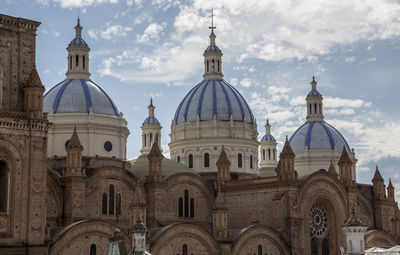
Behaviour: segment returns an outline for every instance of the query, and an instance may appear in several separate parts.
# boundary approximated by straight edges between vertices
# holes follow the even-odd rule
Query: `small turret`
[[[147,230],[146,226],[142,223],[140,219],[138,219],[137,222],[131,231],[132,235],[132,245],[133,251],[129,254],[132,255],[146,254],[146,238]]]
[[[154,112],[155,108],[152,98],[150,100],[150,104],[148,107],[148,116],[144,121],[141,127],[142,131],[142,147],[140,151],[142,155],[147,154],[149,153],[152,146],[155,142],[159,144],[161,144],[161,130],[162,128],[160,123],[155,116]]]
[[[265,126],[266,132],[264,136],[262,138],[260,142],[260,156],[261,154],[260,167],[262,168],[266,167],[267,168],[276,168],[277,164],[277,154],[276,147],[277,143],[275,139],[271,134],[271,124],[270,126],[269,121],[268,118]]]
[[[224,149],[224,146],[222,146],[221,152],[219,157],[216,163],[217,167],[217,181],[219,185],[224,183],[225,182],[230,181],[230,162],[226,153]]]
[[[125,255],[126,253],[126,251],[124,239],[121,235],[120,231],[117,227],[114,231],[113,235],[109,240],[109,246],[108,255]]]
[[[163,181],[162,170],[162,159],[164,158],[159,148],[158,143],[154,142],[152,146],[149,155],[148,153],[149,167],[149,172],[148,181],[151,182],[161,182]]]
[[[353,163],[349,157],[349,156],[344,146],[341,155],[341,156],[338,162],[339,168],[339,172],[340,180],[346,185],[350,186],[353,184],[352,177],[352,167]]]
[[[31,119],[43,119],[43,94],[45,90],[44,86],[43,86],[38,73],[34,65],[30,74],[23,87],[24,99],[24,110],[27,117]]]
[[[383,200],[386,198],[385,189],[384,179],[382,177],[378,168],[378,166],[376,166],[376,170],[374,176],[372,180],[373,185],[374,199],[377,200]]]
[[[391,178],[389,178],[389,181],[387,189],[388,198],[392,201],[394,202],[395,200],[394,186],[392,185]]]
[[[283,148],[281,153],[280,153],[278,165],[277,169],[278,175],[280,179],[285,181],[292,180],[296,178],[295,174],[294,165],[295,153],[294,153],[290,144],[288,140],[288,137],[286,135],[286,140]]]
[[[351,255],[355,254],[359,255],[361,254],[365,254],[365,244],[364,237],[368,227],[361,222],[359,218],[355,216],[354,209],[353,207],[352,212],[352,214],[346,222],[342,227],[342,229],[345,233],[346,237],[346,243],[347,249],[346,254]]]
[[[211,29],[210,40],[210,44],[207,48],[203,54],[204,58],[205,71],[203,76],[205,81],[206,80],[221,80],[223,79],[222,68],[222,52],[215,43],[215,39],[216,37],[214,33],[214,29],[216,28],[213,23],[213,16],[214,18],[213,10],[210,16],[211,18],[211,25],[209,28]]]
[[[329,173],[337,177],[338,177],[338,174],[334,165],[334,163],[332,159],[330,162],[329,170],[328,168],[328,173]]]
[[[68,142],[67,142],[65,146],[67,154],[66,170],[65,175],[72,176],[72,175],[79,176],[85,175],[84,174],[82,167],[82,157],[83,147],[81,144],[78,136],[76,127],[74,127],[74,130],[72,135]]]

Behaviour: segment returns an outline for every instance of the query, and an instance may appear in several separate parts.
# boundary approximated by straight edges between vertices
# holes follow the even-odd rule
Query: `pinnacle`
[[[224,149],[224,146],[222,146],[222,149],[219,157],[216,163],[217,166],[224,164],[229,164],[230,166],[230,162],[226,153]]]
[[[77,136],[76,125],[74,128],[74,131],[69,141],[68,141],[66,145],[66,149],[77,148],[83,148],[83,147],[80,142],[78,135]]]
[[[281,153],[280,154],[280,158],[284,156],[291,156],[295,157],[295,153],[294,153],[289,141],[288,142],[288,138],[286,135],[286,140],[283,148]]]
[[[382,177],[378,168],[378,166],[376,166],[376,170],[373,178],[372,181],[384,181],[384,179]]]
[[[221,192],[219,188],[215,202],[215,208],[218,209],[225,209],[225,202]]]
[[[393,185],[391,181],[391,178],[389,178],[388,189],[394,189]]]
[[[345,148],[345,146],[343,146],[343,148],[340,159],[339,160],[338,165],[345,164],[351,164],[353,163],[349,157],[349,156]]]
[[[161,152],[157,143],[155,141],[152,146],[149,155],[148,153],[148,158],[153,157],[159,157],[163,158],[163,156]]]
[[[330,165],[328,171],[330,173],[334,175],[337,175],[337,172],[333,162],[333,160],[331,160]]]
[[[32,69],[32,70],[26,82],[26,86],[29,87],[37,87],[44,88],[44,87],[41,81],[35,65]]]

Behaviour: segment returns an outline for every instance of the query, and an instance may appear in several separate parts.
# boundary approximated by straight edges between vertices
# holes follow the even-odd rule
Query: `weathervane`
[[[213,33],[213,29],[217,28],[213,25],[213,18],[215,15],[213,12],[213,8],[211,11],[211,15],[209,16],[211,19],[211,26],[208,28],[212,30]]]

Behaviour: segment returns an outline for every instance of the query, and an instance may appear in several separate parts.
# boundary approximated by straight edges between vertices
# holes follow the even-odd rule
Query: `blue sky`
[[[138,157],[141,144],[141,124],[147,115],[147,106],[152,95],[156,109],[156,115],[163,127],[162,140],[164,151],[167,155],[171,120],[180,101],[190,89],[202,79],[203,69],[203,52],[208,44],[210,10],[214,7],[217,43],[223,52],[223,72],[226,80],[236,87],[247,100],[257,119],[260,136],[264,134],[264,126],[267,116],[272,124],[272,132],[279,142],[279,150],[286,135],[291,135],[305,120],[305,95],[309,92],[312,74],[316,76],[319,91],[324,95],[325,120],[336,127],[344,135],[350,146],[355,148],[357,158],[358,182],[369,183],[377,163],[385,179],[391,177],[396,187],[400,187],[400,102],[400,2],[385,0],[344,0],[340,1],[320,0],[293,1],[251,0],[194,0],[190,1],[158,0],[2,0],[1,13],[41,21],[37,36],[37,68],[47,90],[65,78],[67,53],[65,48],[74,35],[74,28],[79,9],[84,38],[91,48],[90,57],[91,78],[105,89],[126,117],[131,134],[128,140],[128,158]]]

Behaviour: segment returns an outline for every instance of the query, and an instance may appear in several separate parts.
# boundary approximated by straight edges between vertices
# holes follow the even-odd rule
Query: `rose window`
[[[327,229],[328,219],[326,210],[318,204],[314,204],[316,205],[313,205],[310,212],[311,214],[310,223],[310,227],[311,235],[313,236],[320,237],[324,235],[327,231]]]

